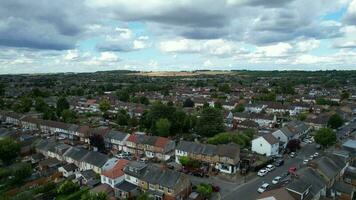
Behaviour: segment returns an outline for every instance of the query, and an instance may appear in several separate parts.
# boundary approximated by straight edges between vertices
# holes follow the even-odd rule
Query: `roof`
[[[122,191],[129,192],[134,190],[138,187],[137,186],[133,184],[126,181],[123,181],[115,185],[115,189],[116,188]]]
[[[82,148],[72,147],[70,149],[65,152],[63,156],[66,157],[70,158],[76,161],[80,161],[89,151],[85,149]]]
[[[217,155],[217,156],[230,158],[234,160],[234,162],[238,162],[239,160],[240,152],[240,148],[238,145],[234,144],[223,144],[219,145],[205,144],[198,143],[186,141],[181,141],[178,145],[176,149],[179,150],[196,154],[209,155],[207,156]]]
[[[260,195],[257,199],[258,200],[296,200],[293,197],[285,188],[281,187],[281,188],[266,191]]]
[[[343,145],[343,147],[349,148],[352,149],[356,149],[356,140],[354,140],[350,139],[346,141]]]
[[[119,160],[112,169],[109,170],[102,173],[102,175],[112,179],[115,179],[124,175],[124,174],[123,170],[125,166],[130,162],[127,160],[121,159],[123,160]]]
[[[269,134],[265,134],[261,136],[270,144],[274,144],[279,143],[279,140],[272,135],[273,134],[267,133]]]
[[[313,185],[312,186],[310,189],[310,193],[311,192],[313,196],[318,194],[319,193],[321,189],[326,187],[326,182],[316,171],[311,168],[307,167],[309,168],[303,168],[298,171],[299,180],[300,179],[301,179],[309,184]]]
[[[296,180],[289,183],[286,187],[286,189],[290,191],[299,193],[300,194],[304,193],[307,189],[311,187],[312,185],[304,180],[305,179],[296,179]]]
[[[169,142],[170,142],[172,141],[167,138],[163,137],[158,137],[154,145],[157,147],[163,148],[164,149]]]
[[[353,186],[340,181],[336,181],[333,186],[334,189],[339,192],[347,194],[352,194],[354,191]]]
[[[111,130],[105,137],[105,138],[116,139],[114,140],[122,141],[126,138],[128,134],[126,133],[121,132],[119,131]]]
[[[136,135],[133,134],[129,136],[127,140],[129,142],[131,142],[136,143],[137,139],[137,135]]]
[[[343,161],[343,160],[337,157],[338,156],[334,156],[330,155],[332,156],[324,156],[316,160],[315,163],[317,164],[317,168],[326,176],[330,179],[334,178],[346,165]]]
[[[101,168],[107,161],[108,160],[108,156],[105,154],[104,154],[97,152],[91,151],[84,156],[86,157],[83,157],[82,161]]]
[[[70,163],[68,164],[64,166],[63,165],[63,170],[64,168],[67,172],[76,170],[77,169],[79,168],[75,165],[76,164]]]
[[[97,175],[96,174],[93,170],[84,170],[86,171],[82,171],[81,174],[86,180],[95,179]]]

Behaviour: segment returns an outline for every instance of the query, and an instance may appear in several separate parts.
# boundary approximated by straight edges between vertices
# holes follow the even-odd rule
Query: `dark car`
[[[282,159],[277,159],[275,162],[275,166],[277,166],[278,167],[283,165],[284,164],[284,160]]]

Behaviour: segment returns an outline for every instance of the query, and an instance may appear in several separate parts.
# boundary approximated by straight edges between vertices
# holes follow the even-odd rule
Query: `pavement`
[[[204,178],[193,176],[189,176],[193,184],[205,183],[209,183],[220,187],[221,189],[219,193],[214,193],[211,199],[224,200],[255,200],[259,195],[257,189],[264,183],[268,183],[272,186],[271,182],[275,176],[280,176],[286,172],[287,172],[290,167],[297,167],[297,169],[303,167],[303,160],[308,158],[316,152],[315,144],[302,144],[302,148],[297,152],[297,156],[294,158],[286,158],[283,166],[278,167],[274,170],[263,177],[258,177],[256,174],[258,173],[251,173],[245,178],[240,178],[234,181],[223,180],[217,177],[212,176],[208,178]],[[320,150],[317,151],[321,154]]]

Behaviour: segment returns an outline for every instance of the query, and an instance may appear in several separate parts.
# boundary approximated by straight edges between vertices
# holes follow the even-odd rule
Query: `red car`
[[[290,174],[295,175],[296,175],[297,168],[295,167],[290,167],[288,171]]]

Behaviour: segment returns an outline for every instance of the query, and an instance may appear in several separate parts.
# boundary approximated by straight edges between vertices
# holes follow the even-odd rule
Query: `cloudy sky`
[[[299,70],[356,69],[356,0],[144,0],[38,0],[34,1],[24,0],[0,0],[0,73],[26,73],[77,72],[124,69],[153,71],[160,70],[232,69],[269,70]]]

